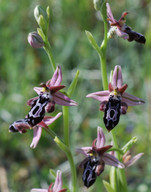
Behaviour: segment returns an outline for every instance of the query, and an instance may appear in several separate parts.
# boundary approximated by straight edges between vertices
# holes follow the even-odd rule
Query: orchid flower
[[[120,114],[126,114],[126,113],[128,106],[132,106],[144,104],[145,102],[144,100],[139,98],[135,96],[133,96],[125,92],[128,86],[127,84],[122,85],[123,83],[122,76],[122,72],[121,67],[117,65],[114,69],[113,74],[112,80],[109,84],[108,90],[91,93],[86,96],[97,100],[101,102],[100,106],[100,110],[104,112],[104,122],[106,127],[109,131],[113,129],[118,123],[120,118]]]
[[[55,116],[54,117],[50,116],[45,116],[41,122],[32,127],[31,127],[27,121],[26,123],[26,118],[24,119],[19,120],[14,122],[9,128],[9,131],[12,132],[17,132],[24,133],[28,130],[26,129],[30,129],[32,128],[34,133],[33,139],[31,144],[30,147],[32,148],[36,148],[37,145],[41,137],[42,131],[42,127],[47,128],[51,124],[63,114],[61,112],[59,113]]]
[[[109,37],[113,38],[112,37],[112,33],[113,35],[115,31],[117,35],[118,36],[124,39],[125,40],[131,41],[135,40],[137,42],[145,44],[146,40],[144,36],[141,34],[134,31],[128,26],[124,23],[126,22],[125,17],[128,13],[129,12],[124,12],[121,17],[118,21],[114,19],[109,3],[106,4],[107,8],[107,14],[109,23],[111,27],[110,31],[109,32]]]
[[[62,79],[62,73],[61,68],[62,67],[58,66],[55,71],[51,80],[49,80],[45,83],[41,84],[42,87],[35,87],[34,89],[37,93],[39,95],[43,92],[50,92],[50,101],[45,108],[47,112],[53,112],[54,110],[55,104],[57,104],[65,106],[76,106],[77,104],[76,102],[72,100],[64,94],[58,91],[66,87],[63,85],[61,85]],[[37,97],[36,97],[27,101],[27,104],[31,106],[35,99],[36,101]]]
[[[66,192],[66,189],[62,189],[62,175],[61,171],[58,170],[57,173],[54,185],[52,184],[54,183],[50,184],[50,185],[48,189],[36,189],[36,188],[31,190],[31,192]]]
[[[125,166],[117,159],[112,155],[106,152],[106,151],[112,147],[112,145],[109,145],[105,146],[105,137],[102,128],[98,127],[97,132],[97,138],[93,141],[92,146],[88,147],[82,147],[77,149],[77,153],[78,152],[82,154],[86,157],[82,162],[80,165],[80,167],[84,169],[83,176],[83,180],[84,184],[86,187],[90,187],[95,181],[97,176],[99,176],[104,170],[105,164],[112,166],[114,166],[120,168],[124,168]]]

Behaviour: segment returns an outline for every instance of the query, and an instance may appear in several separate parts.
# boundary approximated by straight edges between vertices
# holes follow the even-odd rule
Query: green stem
[[[100,52],[99,57],[100,55],[100,61],[102,77],[103,86],[104,90],[107,90],[108,88],[107,71],[106,66],[107,68],[106,61],[106,57],[107,41],[108,41],[107,34],[108,30],[107,25],[106,8],[106,4],[104,3],[101,14],[102,14],[103,22],[104,20],[104,39],[100,47]],[[125,174],[125,170],[123,169],[117,169],[119,173],[121,185],[122,185],[122,189],[120,189],[124,192],[127,192],[127,183]],[[111,131],[111,132],[114,145],[115,148],[119,149],[116,136],[114,130]],[[119,151],[116,152],[116,153],[118,160],[121,160]],[[116,178],[114,182],[117,182]],[[118,175],[117,176],[118,178]]]
[[[52,129],[46,128],[43,127],[44,130],[54,139],[56,137],[56,133],[51,130]]]
[[[66,154],[67,156],[70,164],[72,176],[72,184],[73,190],[71,191],[76,192],[77,192],[77,176],[75,164],[73,158],[71,151],[70,151]]]
[[[56,67],[55,62],[53,56],[51,47],[49,42],[47,38],[45,41],[45,44],[44,48],[49,58],[53,71],[55,71]]]
[[[107,72],[106,65],[106,54],[104,55],[103,53],[102,56],[100,54],[100,64],[102,77],[102,81],[104,90],[107,90],[108,88]]]
[[[106,3],[104,3],[104,4],[103,10],[105,11],[101,12],[104,23],[104,39],[100,47],[100,55],[99,53],[100,59],[100,63],[102,78],[103,86],[104,90],[107,90],[108,88],[107,70],[106,67],[107,69],[106,60],[106,53],[108,38],[107,39],[108,26],[106,16]]]
[[[56,136],[54,140],[60,148],[61,150],[65,152],[69,161],[70,166],[71,170],[72,178],[72,192],[77,192],[77,178],[76,169],[73,157],[71,152],[68,146],[67,146],[57,137]]]
[[[64,141],[67,146],[69,146],[69,108],[70,107],[66,106],[61,107],[63,108],[63,114],[64,128]]]

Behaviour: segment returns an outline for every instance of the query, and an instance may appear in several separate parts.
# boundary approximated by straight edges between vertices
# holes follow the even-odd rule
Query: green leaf
[[[103,183],[107,191],[108,192],[115,192],[113,188],[111,186],[107,181],[103,180]]]
[[[118,192],[118,185],[117,181],[117,177],[116,173],[117,175],[116,168],[112,166],[110,170],[110,176],[109,174],[110,178],[110,184],[112,188],[113,188],[115,192]]]
[[[106,22],[107,24],[107,13],[106,2],[104,1],[102,5],[100,10],[101,12],[102,17],[105,23]]]
[[[77,84],[80,71],[78,69],[76,73],[76,74],[73,80],[68,89],[67,94],[70,98],[71,97],[75,90]]]
[[[124,154],[130,149],[131,149],[132,146],[136,143],[137,139],[137,137],[133,137],[129,142],[127,142],[121,150],[123,151],[123,155]]]
[[[99,55],[101,54],[100,49],[95,40],[93,36],[89,31],[85,31],[86,34],[89,41],[93,48],[97,51]]]
[[[56,171],[55,173],[54,169],[49,169],[50,176],[54,178],[56,178]]]

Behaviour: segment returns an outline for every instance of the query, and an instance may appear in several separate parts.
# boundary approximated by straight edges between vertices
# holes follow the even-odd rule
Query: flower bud
[[[48,17],[46,11],[39,5],[37,5],[34,10],[34,15],[37,22],[39,25],[39,21],[41,14],[46,22],[47,24],[48,20]]]
[[[28,37],[28,41],[31,46],[31,47],[36,48],[42,48],[44,46],[44,42],[40,35],[36,32],[33,32],[29,33]]]

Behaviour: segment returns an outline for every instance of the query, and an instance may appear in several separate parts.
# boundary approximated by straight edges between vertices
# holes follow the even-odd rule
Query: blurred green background
[[[49,184],[53,181],[49,174],[49,168],[63,170],[64,179],[69,180],[70,176],[70,169],[65,156],[57,147],[51,138],[48,137],[44,131],[37,148],[33,150],[29,146],[32,140],[33,133],[31,129],[25,134],[15,134],[7,132],[9,125],[14,121],[24,117],[30,109],[25,102],[30,98],[37,95],[32,88],[51,78],[52,72],[50,64],[47,56],[43,49],[34,49],[30,47],[27,41],[27,36],[29,32],[36,31],[37,24],[34,18],[33,13],[35,7],[38,3],[45,8],[49,5],[51,12],[49,36],[54,56],[56,63],[62,65],[63,75],[63,83],[68,87],[78,68],[80,71],[80,76],[75,94],[72,98],[79,103],[78,107],[70,107],[70,136],[73,154],[77,146],[88,146],[96,136],[96,130],[98,125],[103,127],[109,145],[111,140],[111,136],[105,128],[102,122],[103,113],[99,111],[99,102],[84,97],[89,93],[102,90],[102,86],[100,70],[99,58],[97,54],[90,45],[85,34],[85,30],[90,31],[100,45],[103,38],[103,23],[99,13],[94,10],[92,0],[34,0],[14,0],[10,1],[6,1],[0,1],[0,35],[1,39],[0,48],[0,151],[0,192],[29,192],[31,188],[42,187],[47,188]],[[118,19],[123,11],[128,11],[127,24],[136,31],[145,35],[147,41],[144,46],[135,42],[130,43],[121,39],[113,39],[108,42],[107,55],[107,67],[108,75],[115,65],[121,65],[123,74],[124,83],[128,84],[128,92],[146,100],[146,105],[130,108],[126,116],[122,116],[119,124],[116,128],[119,141],[121,147],[134,136],[138,136],[138,141],[132,149],[132,156],[140,152],[144,152],[144,156],[134,165],[126,170],[127,178],[130,192],[149,192],[151,187],[151,131],[150,127],[151,123],[151,24],[151,4],[150,0],[115,0],[109,2],[115,17]],[[98,178],[96,184],[87,191],[105,191],[100,178],[108,180],[109,168],[107,165],[102,175]],[[62,137],[63,124],[62,117],[50,126]],[[80,191],[85,191],[81,179],[82,171],[77,168],[80,188]],[[77,167],[83,157],[81,156],[76,157]],[[62,110],[61,106],[56,106],[56,113]]]

